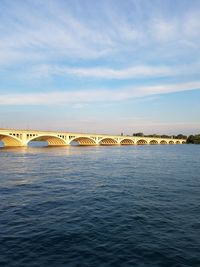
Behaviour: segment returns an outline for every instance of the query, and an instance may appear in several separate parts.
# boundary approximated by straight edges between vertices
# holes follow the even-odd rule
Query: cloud
[[[82,78],[87,77],[91,78],[112,79],[127,79],[145,77],[161,77],[172,76],[176,74],[177,70],[175,71],[171,68],[163,66],[150,66],[146,65],[137,66],[121,69],[100,67],[80,68],[75,67],[73,68],[69,67],[44,65],[40,66],[39,66],[32,69],[32,75],[38,77],[46,77],[54,75],[59,75],[64,76],[68,75],[82,77]]]
[[[158,58],[164,57],[169,48],[166,43],[171,42],[172,46],[170,49],[171,53],[178,53],[189,44],[188,50],[199,41],[199,12],[192,10],[186,11],[171,19],[169,15],[165,17],[162,13],[163,9],[161,5],[156,8],[151,5],[147,4],[146,8],[150,7],[147,18],[143,18],[145,10],[141,3],[132,5],[128,11],[126,5],[116,5],[114,1],[102,1],[101,5],[94,6],[92,12],[86,11],[81,1],[77,1],[77,7],[75,10],[73,5],[67,4],[61,1],[48,1],[48,5],[38,1],[31,2],[27,1],[23,1],[19,3],[9,2],[1,6],[0,15],[0,48],[1,52],[0,57],[0,64],[22,62],[47,62],[51,61],[58,62],[69,58],[74,60],[79,59],[89,60],[97,58],[111,58],[115,60],[122,57],[131,58],[138,55],[143,59],[143,54],[147,55],[156,54]],[[77,11],[82,9],[82,13]]]
[[[165,42],[167,41],[176,39],[179,34],[178,31],[178,24],[176,21],[172,21],[160,19],[156,19],[152,21],[151,28],[151,32],[152,34],[158,41]]]
[[[0,48],[2,52],[2,57],[0,54],[0,63],[6,63],[7,58],[11,63],[11,58],[13,54],[13,62],[27,61],[48,60],[57,58],[68,57],[89,58],[98,57],[104,55],[112,46],[111,40],[100,31],[97,31],[82,21],[72,15],[68,9],[62,10],[62,5],[57,5],[50,1],[50,5],[43,6],[39,4],[33,5],[26,5],[20,6],[10,5],[4,10],[7,15],[6,19],[0,19],[1,24],[0,39]],[[3,7],[1,11],[3,14]]]
[[[116,90],[103,89],[99,89],[95,91],[89,90],[81,91],[59,92],[42,93],[10,94],[4,94],[0,95],[0,105],[45,105],[68,104],[93,103],[94,102],[110,102],[123,101],[139,97],[143,97],[155,95],[186,91],[191,90],[195,90],[200,89],[200,81],[195,81],[197,82],[192,82],[172,84],[167,84],[151,86],[141,86],[129,88],[124,88]]]

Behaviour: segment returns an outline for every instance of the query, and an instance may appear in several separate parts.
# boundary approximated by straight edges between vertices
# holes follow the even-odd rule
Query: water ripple
[[[178,267],[200,267],[200,192],[200,146],[180,145],[173,146],[117,147],[36,148],[0,150],[0,266],[10,267],[59,266],[71,267],[85,266],[118,267],[135,266],[144,267],[148,266],[159,267],[163,266]]]

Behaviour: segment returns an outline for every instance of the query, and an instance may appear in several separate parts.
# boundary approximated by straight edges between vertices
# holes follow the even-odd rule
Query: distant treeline
[[[200,134],[196,135],[190,135],[187,139],[187,143],[194,144],[200,144]]]
[[[138,133],[133,133],[133,136],[146,137],[165,138],[182,139],[187,139],[187,143],[190,144],[200,144],[200,134],[196,135],[192,135],[188,136],[181,134],[169,136],[170,135],[161,135],[155,134],[145,135],[144,133],[140,132]]]
[[[162,138],[166,138],[181,139],[187,139],[187,136],[182,134],[174,135],[171,136],[167,135],[161,135],[155,134],[145,135],[144,133],[140,132],[138,133],[133,133],[133,136],[148,137]]]
[[[134,134],[131,136],[143,137],[149,137],[154,138],[152,137],[159,138],[182,139],[187,139],[187,143],[190,144],[200,144],[200,134],[187,136],[182,134],[174,135],[164,135],[166,134],[162,135],[155,134],[145,135],[144,133],[140,132],[136,133],[132,133]],[[123,133],[120,134],[123,136]]]

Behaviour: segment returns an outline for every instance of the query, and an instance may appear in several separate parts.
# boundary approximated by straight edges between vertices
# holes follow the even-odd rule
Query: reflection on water
[[[47,147],[48,146],[48,142],[46,141],[32,141],[28,143],[28,146],[31,147]]]
[[[33,141],[29,142],[27,146],[30,147],[46,147],[48,146],[48,142],[46,141]],[[69,144],[72,146],[79,146],[79,143],[78,142],[74,142],[74,141]],[[0,143],[0,148],[7,148],[9,147],[4,147],[4,144],[1,140]]]
[[[159,146],[76,147],[51,147],[5,148],[0,150],[0,266],[125,266],[152,266],[156,267],[167,266],[199,266],[200,249],[200,196],[199,192],[200,184],[200,146],[187,145]]]

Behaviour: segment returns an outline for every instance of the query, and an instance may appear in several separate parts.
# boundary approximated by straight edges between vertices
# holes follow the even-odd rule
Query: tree
[[[190,135],[187,139],[187,143],[192,144],[200,144],[200,134],[196,135]]]
[[[170,136],[166,135],[161,135],[161,138],[170,138]]]
[[[178,134],[176,137],[176,139],[187,139],[187,136],[182,134]]]
[[[152,134],[145,136],[147,137],[151,137],[154,138],[152,137],[158,138],[162,137],[161,136],[157,134]]]
[[[141,132],[137,133],[133,133],[133,136],[137,136],[144,137],[144,134]]]

